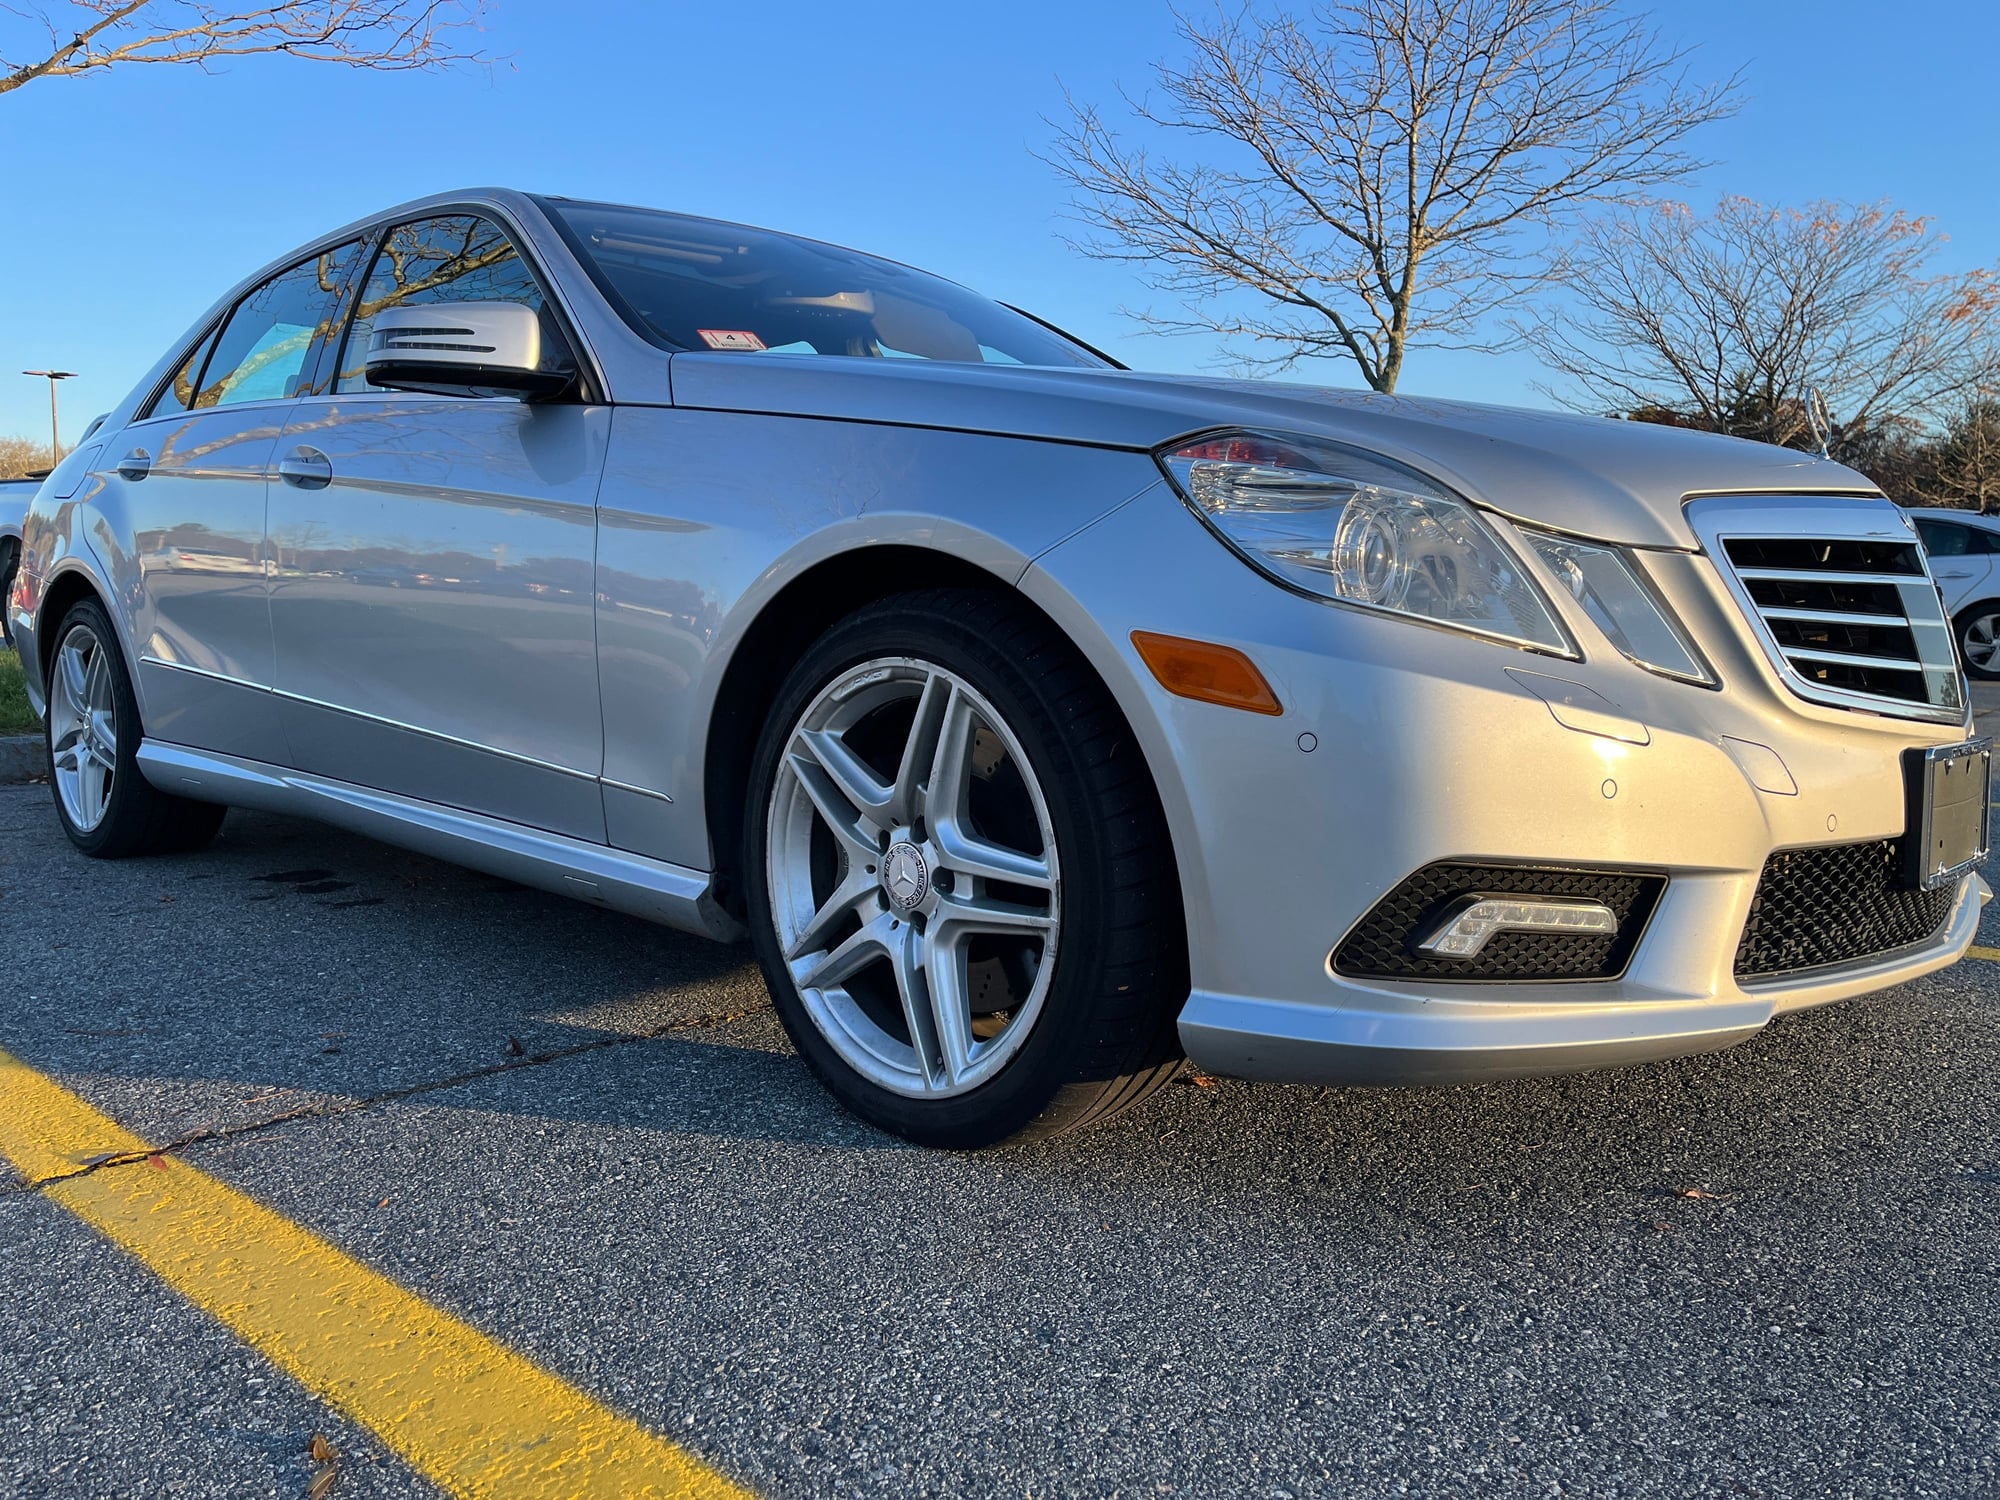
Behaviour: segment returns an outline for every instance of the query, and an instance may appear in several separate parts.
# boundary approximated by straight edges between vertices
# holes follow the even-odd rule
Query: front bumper
[[[1021,583],[1090,653],[1123,706],[1153,770],[1172,832],[1188,920],[1192,992],[1179,1020],[1182,1041],[1194,1063],[1212,1072],[1277,1081],[1420,1084],[1585,1069],[1710,1050],[1750,1037],[1776,1014],[1880,989],[1953,963],[1974,936],[1983,888],[1975,876],[1962,882],[1943,925],[1917,945],[1827,968],[1739,983],[1735,957],[1767,857],[1776,850],[1899,838],[1905,830],[1903,750],[1964,739],[1970,728],[1838,710],[1793,698],[1773,675],[1707,560],[1694,554],[1649,554],[1655,581],[1702,644],[1726,686],[1719,692],[1659,678],[1623,661],[1582,617],[1569,620],[1587,660],[1552,659],[1428,626],[1288,595],[1237,562],[1162,485],[1044,556]],[[1617,979],[1525,984],[1358,979],[1333,972],[1332,951],[1386,892],[1430,863],[1484,860],[1633,871],[1665,876],[1667,885],[1629,962]],[[1252,715],[1166,695],[1129,648],[1131,630],[1158,631],[1233,644],[1257,661],[1285,706],[1280,717]],[[1616,712],[1559,717],[1522,674],[1579,683]]]

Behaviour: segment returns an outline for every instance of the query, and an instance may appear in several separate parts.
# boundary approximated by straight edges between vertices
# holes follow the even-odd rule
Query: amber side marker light
[[[1130,636],[1139,655],[1162,686],[1177,696],[1268,715],[1281,715],[1283,706],[1255,664],[1243,652],[1224,645],[1136,630]]]

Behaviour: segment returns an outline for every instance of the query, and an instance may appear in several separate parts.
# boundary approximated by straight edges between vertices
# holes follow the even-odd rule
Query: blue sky
[[[1081,97],[1108,101],[1119,82],[1143,86],[1149,62],[1175,46],[1165,0],[1013,0],[1009,5],[783,1],[688,7],[668,0],[494,0],[483,45],[508,59],[487,71],[385,76],[279,59],[240,60],[219,72],[137,67],[87,80],[43,80],[0,98],[0,160],[8,164],[0,232],[0,433],[46,433],[46,384],[12,372],[53,363],[83,373],[64,387],[64,437],[111,403],[231,280],[323,229],[422,192],[488,183],[676,208],[811,234],[916,263],[1037,311],[1137,366],[1178,371],[1219,367],[1212,343],[1141,335],[1116,309],[1155,300],[1128,269],[1081,261],[1060,242],[1062,191],[1030,151],[1046,144],[1064,83]],[[2000,9],[1986,0],[1923,0],[1890,10],[1876,0],[1668,0],[1654,14],[1671,39],[1699,46],[1695,65],[1716,75],[1742,69],[1748,107],[1698,142],[1716,165],[1687,190],[1696,203],[1733,191],[1776,202],[1885,200],[1939,220],[1952,270],[2000,261],[2000,197],[1991,189],[2000,143],[1992,60],[2000,53]],[[1405,392],[1542,405],[1531,357],[1418,351],[1404,376]],[[1354,385],[1351,368],[1327,361],[1296,378]]]

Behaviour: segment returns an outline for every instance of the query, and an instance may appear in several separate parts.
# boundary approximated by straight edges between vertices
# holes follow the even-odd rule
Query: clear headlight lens
[[[1637,664],[1664,675],[1713,686],[1716,678],[1646,581],[1635,560],[1619,548],[1591,544],[1524,528],[1520,531],[1565,588],[1622,654]]]
[[[1292,588],[1339,601],[1386,610],[1565,654],[1574,654],[1552,608],[1520,562],[1475,510],[1420,474],[1381,457],[1319,440],[1241,432],[1210,435],[1157,455],[1179,492],[1223,539],[1263,572]]]

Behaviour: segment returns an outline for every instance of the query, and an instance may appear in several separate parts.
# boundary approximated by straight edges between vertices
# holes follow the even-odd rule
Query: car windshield
[[[906,266],[817,242],[723,222],[630,207],[540,199],[600,288],[642,336],[671,349],[781,355],[816,355],[1101,368],[1107,363],[1083,346],[1025,316],[953,283]]]

